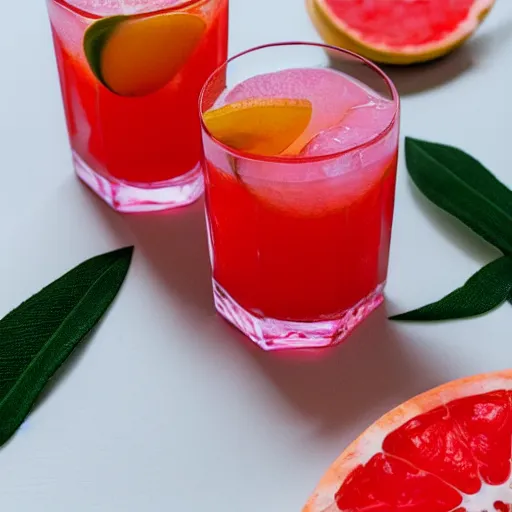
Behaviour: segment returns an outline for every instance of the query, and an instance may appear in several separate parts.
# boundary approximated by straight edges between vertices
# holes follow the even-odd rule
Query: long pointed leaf
[[[4,444],[16,431],[30,411],[34,403],[48,381],[76,347],[101,318],[117,294],[128,272],[133,251],[130,247],[95,257],[81,264],[39,292],[10,313],[0,321],[0,445]]]
[[[427,198],[435,204],[460,220],[475,232],[506,254],[512,254],[512,193],[476,160],[461,150],[451,147],[410,138],[406,138],[405,146],[408,171],[415,184]]]
[[[471,277],[464,285],[439,301],[410,312],[390,317],[391,320],[408,321],[432,321],[462,319],[477,316],[488,312],[505,302],[512,291],[512,257],[504,256],[488,264]]]

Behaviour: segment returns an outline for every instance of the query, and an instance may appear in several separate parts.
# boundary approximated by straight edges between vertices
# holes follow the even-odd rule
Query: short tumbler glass
[[[114,209],[123,212],[162,210],[189,204],[203,193],[203,180],[200,167],[201,133],[197,110],[198,97],[205,80],[227,57],[228,21],[228,0],[47,0],[48,7],[75,170],[80,178]]]
[[[218,312],[265,350],[326,347],[339,343],[382,302],[387,273],[394,205],[399,129],[399,98],[393,83],[377,66],[351,52],[320,44],[296,42],[268,45],[249,50],[232,58],[213,73],[204,86],[200,100],[203,134],[206,207],[215,302]],[[273,156],[261,156],[227,146],[210,133],[204,115],[207,111],[229,104],[231,99],[254,100],[270,96],[299,98],[308,97],[313,106],[312,124],[320,119],[347,119],[353,130],[349,134],[342,122],[347,137],[363,137],[364,141],[340,151],[331,150],[319,155],[301,151]],[[365,93],[375,100],[365,118],[355,108],[336,117],[331,117],[354,95]],[[329,147],[330,128],[328,124],[320,135]],[[387,118],[383,125],[380,108],[380,103]]]

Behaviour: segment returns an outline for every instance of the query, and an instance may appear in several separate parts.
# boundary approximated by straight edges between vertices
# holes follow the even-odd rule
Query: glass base
[[[154,184],[140,184],[123,182],[111,177],[107,178],[99,174],[90,167],[84,161],[77,153],[73,151],[73,158],[75,170],[79,178],[100,197],[116,211],[128,213],[159,211],[185,206],[195,201],[202,195],[204,186],[202,172],[199,164],[193,169],[185,174],[167,181]]]
[[[296,322],[257,317],[243,308],[214,280],[213,282],[215,306],[220,315],[221,315],[246,335],[260,347],[266,351],[290,349],[306,349],[330,347],[338,344],[345,340],[355,328],[383,303],[383,295],[384,283],[380,285],[368,296],[350,309],[342,313],[339,318],[327,321],[309,322]]]

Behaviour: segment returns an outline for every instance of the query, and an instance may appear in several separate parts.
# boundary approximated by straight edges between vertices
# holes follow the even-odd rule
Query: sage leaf
[[[406,137],[405,148],[407,167],[411,178],[423,194],[436,205],[457,218],[488,242],[506,254],[512,254],[512,192],[492,175],[482,164],[466,153],[454,147],[423,141]]]
[[[512,257],[503,256],[482,268],[467,281],[464,285],[438,301],[410,312],[390,317],[391,320],[404,321],[432,321],[462,319],[477,316],[489,312],[506,301],[512,291]]]
[[[0,446],[6,443],[26,418],[39,395],[49,380],[77,346],[98,322],[116,296],[127,274],[131,261],[133,248],[129,247],[95,257],[84,262],[49,285],[16,308],[0,321]]]

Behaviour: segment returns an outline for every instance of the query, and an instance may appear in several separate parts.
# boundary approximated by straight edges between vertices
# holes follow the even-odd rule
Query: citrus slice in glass
[[[265,156],[279,155],[298,139],[308,126],[312,115],[312,105],[309,100],[301,99],[273,98],[260,98],[239,101],[227,104],[219,108],[207,111],[203,116],[206,127],[217,140],[229,147],[249,153]]]
[[[205,22],[200,16],[184,13],[171,13],[154,16],[113,16],[104,18],[92,24],[84,35],[84,50],[91,69],[100,82],[113,92],[122,96],[145,96],[166,86],[180,70],[198,45],[206,28]]]

